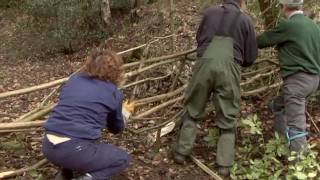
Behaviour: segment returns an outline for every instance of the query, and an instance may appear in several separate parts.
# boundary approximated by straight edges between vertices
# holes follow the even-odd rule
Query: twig
[[[308,117],[311,121],[315,128],[318,134],[319,133],[320,135],[320,130],[316,123],[315,122],[313,118],[307,110],[306,113]]]
[[[223,180],[219,175],[215,173],[209,168],[205,165],[199,160],[193,156],[191,155],[190,157],[193,162],[199,167],[213,178],[216,180]]]
[[[42,159],[42,160],[33,165],[29,167],[23,168],[18,170],[3,172],[0,173],[0,179],[5,178],[13,177],[19,175],[20,175],[26,172],[31,170],[36,169],[44,165],[49,161],[45,159]]]

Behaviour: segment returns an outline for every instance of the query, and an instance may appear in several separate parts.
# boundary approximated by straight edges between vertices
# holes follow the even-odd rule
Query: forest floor
[[[72,54],[54,53],[49,53],[34,49],[20,38],[20,35],[15,34],[19,22],[19,18],[13,18],[8,16],[10,13],[0,10],[0,93],[32,86],[48,82],[68,76],[82,65],[88,52],[94,45],[84,45],[76,52]],[[171,154],[171,146],[176,137],[177,129],[174,132],[162,138],[159,147],[147,145],[145,142],[145,135],[138,135],[134,136],[127,131],[121,135],[104,134],[103,140],[120,146],[128,150],[133,159],[124,179],[140,180],[149,179],[158,180],[175,179],[187,180],[189,179],[206,180],[211,178],[198,167],[198,166],[191,162],[184,166],[177,165],[172,161]],[[0,136],[0,172],[31,166],[43,158],[41,151],[41,143],[43,132],[40,128],[38,131],[2,134]],[[169,26],[165,27],[166,32],[161,31],[157,27],[159,23],[157,17],[154,12],[156,7],[150,6],[139,9],[139,16],[143,17],[135,23],[130,25],[124,31],[123,24],[127,21],[125,17],[118,17],[116,27],[119,28],[119,32],[114,34],[109,38],[108,42],[116,51],[120,51],[128,49],[144,43],[152,38],[152,36],[162,36],[170,34]],[[177,7],[176,17],[178,21],[179,36],[177,38],[177,47],[176,51],[181,51],[195,46],[194,40],[195,32],[200,16],[200,8],[194,3],[187,0],[178,2]],[[0,122],[9,122],[23,114],[28,112],[38,106],[41,101],[52,89],[48,89],[35,92],[30,94],[7,98],[0,101]],[[214,117],[210,114],[200,125],[202,130],[199,133],[193,153],[199,159],[214,170],[215,149],[208,146],[204,138],[208,133],[209,129],[214,126]],[[267,109],[265,101],[260,98],[252,98],[243,100],[241,113],[241,117],[257,113],[263,122],[265,134],[271,134],[272,115]],[[57,169],[58,168],[50,164],[34,172],[27,173],[12,179],[52,179]],[[312,109],[311,113],[315,120],[319,122],[320,116],[320,109],[318,107]],[[146,35],[148,32],[155,32],[151,35]],[[24,51],[23,56],[21,55],[20,51]]]

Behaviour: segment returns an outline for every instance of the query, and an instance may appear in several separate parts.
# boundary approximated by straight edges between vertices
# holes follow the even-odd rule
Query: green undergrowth
[[[294,161],[297,156],[294,152],[289,156],[288,143],[286,139],[276,134],[271,138],[267,139],[264,136],[262,123],[256,114],[245,118],[241,119],[237,135],[238,140],[237,145],[237,158],[232,170],[231,179],[268,179],[268,180],[285,179],[291,180],[296,179],[302,180],[309,179],[317,179],[320,175],[320,168],[319,161],[317,158],[317,152],[312,151],[313,145],[310,146],[311,151],[306,157],[302,155],[299,156],[300,161],[294,164],[289,162]],[[208,135],[205,139],[210,147],[216,145],[219,133],[217,129],[210,130]]]

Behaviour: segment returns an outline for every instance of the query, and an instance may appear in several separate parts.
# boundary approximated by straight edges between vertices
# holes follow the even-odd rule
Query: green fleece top
[[[279,51],[279,55],[281,72],[282,76],[285,77],[298,72],[305,72],[313,74],[320,74],[320,27],[313,21],[307,17],[302,14],[296,14],[286,20],[281,21],[274,29],[265,32],[257,37],[258,47],[262,48],[274,46],[276,45]]]

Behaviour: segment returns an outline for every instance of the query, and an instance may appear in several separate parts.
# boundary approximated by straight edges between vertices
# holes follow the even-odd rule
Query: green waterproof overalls
[[[208,47],[203,55],[196,63],[191,81],[187,89],[185,96],[185,105],[186,113],[183,117],[183,121],[178,139],[175,145],[175,151],[180,154],[185,155],[190,155],[197,133],[197,122],[204,117],[206,105],[212,93],[213,93],[216,115],[216,123],[220,130],[220,135],[217,147],[217,155],[216,160],[218,165],[226,167],[232,166],[235,154],[235,134],[236,118],[240,108],[240,66],[235,62],[234,57],[233,39],[229,37],[214,36],[211,43]],[[236,21],[237,17],[233,19]]]

